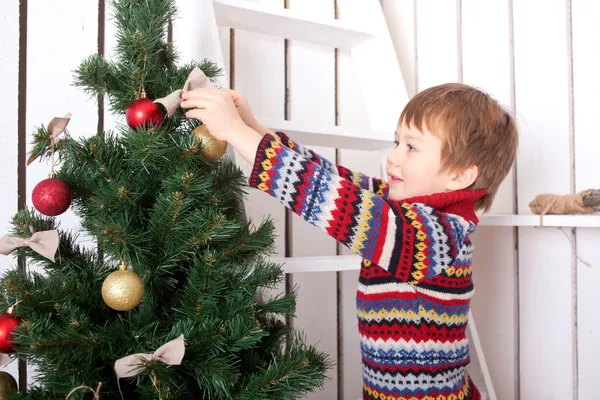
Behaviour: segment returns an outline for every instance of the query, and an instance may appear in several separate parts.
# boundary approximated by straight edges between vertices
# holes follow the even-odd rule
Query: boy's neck
[[[475,203],[486,194],[486,190],[458,190],[460,191],[445,192],[422,196],[416,196],[402,200],[403,202],[412,203],[423,203],[441,212],[458,215],[477,224],[479,220],[474,210]]]

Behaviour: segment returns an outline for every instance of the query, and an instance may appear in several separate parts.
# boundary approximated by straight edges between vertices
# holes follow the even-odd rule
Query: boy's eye
[[[409,144],[408,145],[407,144],[409,151],[415,151],[416,149],[416,148]]]
[[[396,141],[395,139],[394,144],[396,147],[399,146],[399,141]]]

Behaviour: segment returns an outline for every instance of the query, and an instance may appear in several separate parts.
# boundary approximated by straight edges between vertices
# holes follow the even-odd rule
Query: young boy
[[[446,84],[425,90],[411,99],[401,114],[395,136],[396,146],[387,157],[388,183],[356,173],[327,161],[280,133],[275,134],[257,123],[245,99],[231,90],[201,89],[184,93],[182,107],[192,109],[185,115],[202,120],[216,138],[228,141],[253,167],[249,181],[251,185],[277,198],[287,207],[363,257],[357,294],[357,307],[363,367],[363,399],[393,400],[397,399],[460,400],[480,399],[480,394],[466,371],[470,360],[466,332],[469,303],[473,293],[471,258],[473,247],[469,238],[479,221],[474,211],[489,209],[500,184],[508,173],[515,159],[518,137],[514,120],[498,103],[483,92],[462,84]]]

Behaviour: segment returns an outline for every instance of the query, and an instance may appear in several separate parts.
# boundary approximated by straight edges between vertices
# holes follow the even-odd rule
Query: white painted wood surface
[[[595,165],[598,158],[596,152],[600,147],[600,137],[598,133],[598,94],[600,90],[600,29],[600,3],[581,0],[572,0],[572,35],[574,124],[575,190],[579,191],[599,187],[598,169]],[[600,355],[600,324],[597,307],[599,300],[598,284],[600,280],[600,254],[597,249],[600,236],[600,229],[577,229],[577,250],[581,258],[593,265],[590,267],[578,261],[577,266],[577,332],[578,372],[578,394],[580,400],[597,398],[597,360]]]
[[[336,21],[332,16],[324,16],[318,13],[298,13],[294,8],[286,9],[278,9],[267,6],[260,2],[249,0],[215,0],[215,10],[219,25],[265,34],[276,37],[281,37],[309,43],[318,44],[333,48],[350,48],[362,43],[369,41],[375,37],[375,33],[354,24],[346,24],[340,21]]]
[[[288,71],[289,111],[287,118],[291,121],[313,121],[319,125],[335,126],[335,67],[334,48],[290,39],[288,51]],[[337,364],[338,331],[337,322],[337,275],[333,272],[319,272],[317,276],[311,273],[296,273],[292,275],[292,284],[297,288],[298,294],[297,313],[293,323],[294,327],[304,332],[308,343],[316,344],[319,349],[328,353],[333,361]],[[293,213],[287,230],[291,240],[291,256],[330,256],[336,254],[336,242],[324,232],[311,225]],[[289,0],[289,9],[299,15],[314,18],[335,19],[334,0]],[[313,400],[324,400],[338,397],[338,378],[336,365],[329,372],[323,390],[309,394],[307,398]],[[329,160],[335,160],[335,149],[310,146],[313,150]]]
[[[515,243],[515,231],[510,227],[500,229],[481,226],[487,223],[485,217],[473,237],[474,249],[474,280],[476,293],[472,302],[473,315],[476,319],[478,329],[487,361],[492,367],[490,372],[494,381],[496,394],[501,399],[513,399],[517,397],[518,390],[517,369],[518,328],[517,311],[517,276]],[[461,0],[460,19],[462,71],[462,82],[482,89],[508,108],[513,108],[512,93],[512,61],[511,54],[509,2],[504,0],[495,0],[484,2],[473,0]],[[514,176],[510,173],[500,188],[490,212],[495,213],[513,213],[515,205]],[[482,378],[479,373],[481,365],[475,356],[471,371],[478,379],[478,383],[483,391]],[[472,352],[476,349],[471,345]]]
[[[224,63],[232,88],[246,95],[254,113],[276,120],[283,120],[285,116],[284,108],[285,104],[285,64],[284,39],[236,29],[232,38],[230,34],[230,27],[219,27]],[[265,216],[273,219],[276,231],[275,244],[275,256],[284,257],[286,244],[286,223],[285,208],[275,199],[261,192],[251,190],[245,202],[247,218],[257,224],[261,222]],[[259,0],[254,3],[276,10],[283,8],[283,2],[276,0]],[[278,288],[264,292],[264,297],[269,298],[285,292],[285,282],[281,282]],[[246,176],[250,175],[251,165],[238,157],[238,164],[245,172]],[[230,70],[231,62],[230,54],[233,54],[233,64],[234,72]],[[266,58],[270,62],[263,62]]]
[[[564,2],[531,1],[513,3],[516,111],[519,117],[520,137],[520,148],[517,162],[518,212],[528,212],[528,203],[539,193],[567,194],[571,192],[571,165],[569,131],[569,86],[567,12]],[[543,230],[531,228],[519,228],[519,299],[520,341],[519,345],[520,365],[520,399],[569,399],[573,397],[575,364],[573,350],[574,324],[573,259],[569,242],[559,230]]]
[[[17,210],[17,170],[18,164],[17,160],[18,132],[18,90],[19,68],[19,0],[10,0],[0,2],[0,17],[3,22],[0,25],[0,72],[0,86],[3,92],[0,102],[0,185],[1,189],[0,196],[0,236],[9,233],[11,218]],[[15,257],[0,256],[0,273],[4,274],[7,270],[15,268],[17,262]],[[18,365],[16,361],[0,367],[1,370],[11,374],[18,382]]]
[[[459,0],[421,0],[416,2],[416,19],[417,69],[416,73],[417,79],[417,90],[421,91],[429,87],[444,83],[459,81],[458,24],[457,18],[458,12],[457,4]]]

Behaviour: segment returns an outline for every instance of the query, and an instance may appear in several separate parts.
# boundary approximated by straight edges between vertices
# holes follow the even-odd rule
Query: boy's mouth
[[[389,181],[392,183],[397,183],[402,182],[404,181],[400,178],[394,175],[390,174],[388,174],[389,176]]]

